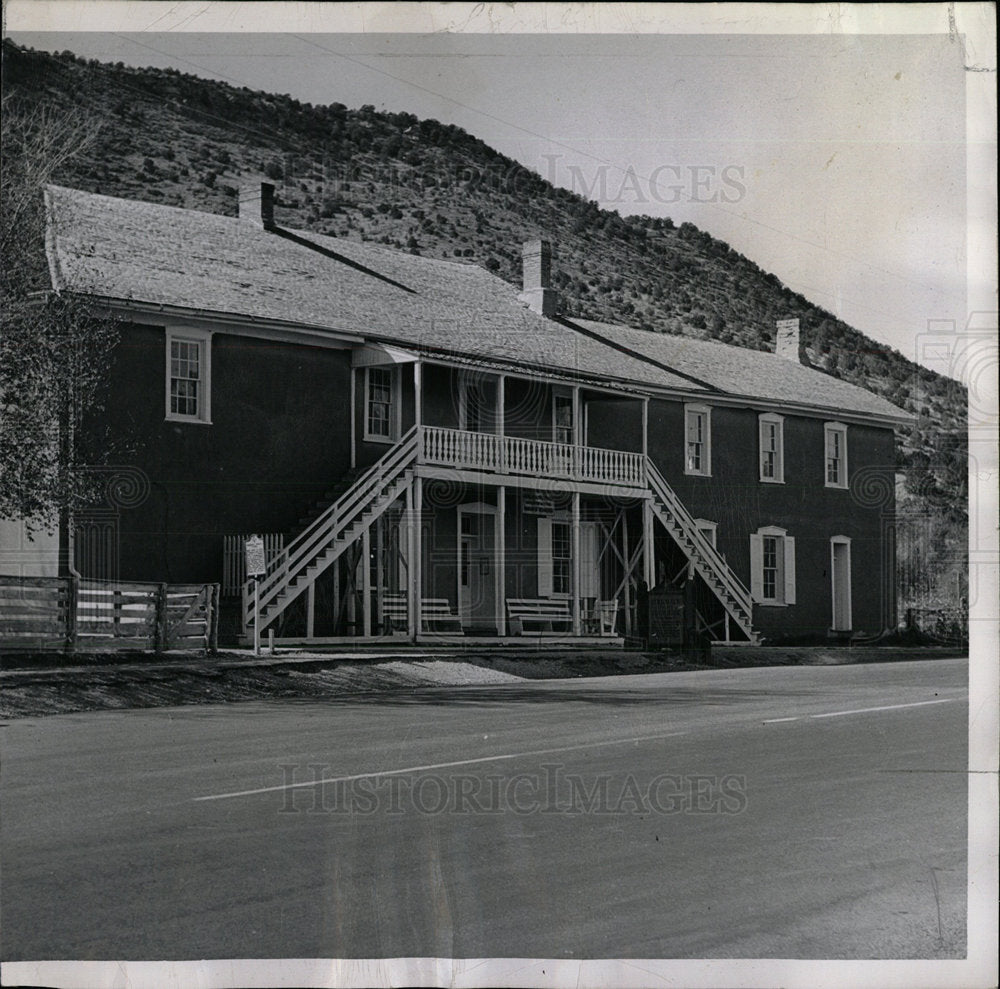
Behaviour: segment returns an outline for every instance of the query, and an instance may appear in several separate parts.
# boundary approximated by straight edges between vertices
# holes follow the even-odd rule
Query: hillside
[[[919,418],[903,436],[898,451],[900,510],[919,524],[905,523],[900,534],[904,597],[910,604],[940,596],[928,580],[934,572],[952,592],[966,567],[966,390],[957,382],[927,370],[873,341],[790,289],[741,254],[687,222],[676,227],[669,218],[622,217],[547,181],[457,127],[403,113],[379,113],[371,105],[352,110],[336,102],[323,106],[205,80],[172,70],[138,69],[22,50],[3,41],[4,93],[33,106],[41,103],[94,120],[100,131],[87,153],[66,164],[57,180],[90,191],[234,215],[238,185],[245,176],[266,175],[278,188],[277,223],[339,237],[370,240],[429,256],[468,259],[515,283],[520,279],[520,243],[542,235],[556,244],[555,277],[566,314],[770,350],[776,319],[799,316],[809,359],[815,367],[876,392]]]

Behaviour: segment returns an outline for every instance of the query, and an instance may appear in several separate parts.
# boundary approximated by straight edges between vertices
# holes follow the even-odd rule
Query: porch
[[[581,486],[530,475],[515,461],[512,474],[497,474],[503,444],[483,445],[479,436],[448,436],[461,469],[417,462],[408,483],[341,554],[268,623],[278,644],[349,644],[406,641],[486,645],[543,643],[621,644],[634,627],[637,584],[642,575],[642,494],[638,488],[590,480]],[[550,444],[527,453],[535,464],[559,457],[559,469],[569,473],[588,462]],[[277,537],[267,539],[269,575],[286,566],[287,554]],[[619,481],[637,466],[607,457],[608,475]],[[229,542],[226,572],[239,572],[233,553],[240,541]],[[252,614],[251,583],[242,587],[245,614]],[[432,455],[441,460],[440,431],[430,440]]]
[[[312,643],[349,639],[371,641],[401,635],[414,642],[464,637],[503,640],[519,634],[609,641],[634,634],[640,583],[649,588],[679,561],[658,557],[653,541],[657,518],[673,552],[680,552],[681,571],[702,578],[720,613],[699,618],[700,624],[729,632],[729,616],[748,637],[752,632],[751,598],[644,453],[646,445],[646,405],[642,398],[595,396],[585,403],[582,388],[574,386],[568,395],[546,390],[543,402],[552,399],[551,439],[512,434],[540,429],[529,389],[514,400],[523,415],[507,417],[505,376],[485,385],[463,373],[458,376],[458,417],[476,429],[422,422],[421,365],[413,364],[415,423],[365,468],[357,466],[303,530],[269,560],[253,601],[253,582],[243,585],[242,629],[271,627],[278,640]],[[603,423],[599,433],[620,439],[620,449],[580,442],[589,434],[588,423]],[[392,415],[374,407],[368,410],[370,428],[392,422]],[[618,434],[614,409],[639,411],[630,430],[623,410]],[[579,429],[582,407],[605,409],[583,417],[585,428]],[[391,397],[391,387],[372,394]]]

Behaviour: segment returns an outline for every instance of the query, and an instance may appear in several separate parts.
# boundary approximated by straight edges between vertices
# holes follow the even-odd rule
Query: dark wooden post
[[[77,644],[78,634],[77,611],[79,596],[79,577],[73,574],[65,578],[66,584],[66,596],[65,600],[66,612],[66,634],[65,653],[70,654],[75,653]]]
[[[122,634],[121,629],[121,624],[123,597],[120,587],[116,585],[113,591],[113,614],[112,618],[113,628],[113,636],[117,638]]]
[[[157,653],[164,651],[167,647],[167,584],[161,583],[158,588],[156,596],[155,613],[155,635],[154,648]]]
[[[219,616],[220,584],[210,584],[208,597],[209,603],[208,628],[208,650],[211,655],[216,655],[218,651],[218,630]]]

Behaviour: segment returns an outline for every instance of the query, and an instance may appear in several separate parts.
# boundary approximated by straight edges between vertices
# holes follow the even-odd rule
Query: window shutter
[[[784,449],[783,422],[775,423],[776,468],[775,473],[777,481],[784,483]]]
[[[754,601],[760,603],[763,599],[763,552],[762,537],[758,534],[751,534],[750,541],[751,595]]]
[[[795,541],[793,537],[785,536],[784,541],[784,603],[791,605],[796,603],[795,587],[796,583],[795,564]]]
[[[538,518],[538,544],[537,551],[538,597],[550,597],[552,593],[552,557],[551,534],[552,519],[547,518]]]

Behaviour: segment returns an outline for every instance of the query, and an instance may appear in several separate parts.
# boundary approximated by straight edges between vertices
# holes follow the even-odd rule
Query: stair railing
[[[259,603],[262,611],[273,601],[285,586],[336,541],[340,533],[350,528],[374,499],[416,461],[418,427],[413,426],[401,440],[354,482],[334,504],[330,506],[286,546],[268,565],[267,572],[261,579],[259,590]],[[247,583],[248,601],[253,601],[253,582]],[[251,622],[254,616],[252,606],[246,620]]]
[[[685,535],[689,538],[706,564],[746,615],[748,623],[752,618],[752,597],[750,592],[735,574],[718,551],[698,528],[694,520],[680,499],[668,484],[652,461],[647,456],[646,471],[649,485],[658,498],[664,503],[671,514],[677,521]]]

